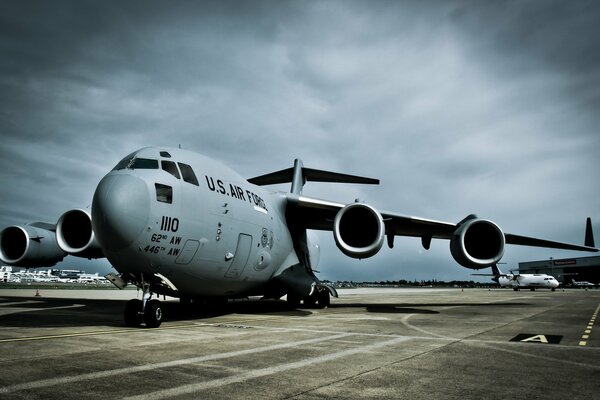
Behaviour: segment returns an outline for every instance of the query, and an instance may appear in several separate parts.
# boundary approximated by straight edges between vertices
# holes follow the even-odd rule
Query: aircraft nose
[[[147,224],[150,207],[149,191],[145,182],[141,179],[131,175],[119,174],[105,176],[98,185],[95,192],[92,205],[92,221],[94,233],[103,248],[115,251],[119,250],[131,244],[140,234]]]

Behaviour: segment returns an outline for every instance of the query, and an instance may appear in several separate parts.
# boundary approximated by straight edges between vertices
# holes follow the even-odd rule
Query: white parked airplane
[[[125,323],[130,326],[158,327],[163,319],[161,303],[151,296],[161,294],[178,297],[185,302],[204,302],[210,300],[255,295],[276,299],[286,295],[291,304],[327,306],[331,295],[338,297],[336,291],[319,280],[314,274],[319,258],[319,247],[310,230],[330,230],[339,250],[351,258],[364,258],[374,256],[386,242],[392,248],[395,236],[420,237],[424,248],[429,249],[432,238],[449,240],[451,256],[465,268],[478,269],[497,263],[503,256],[505,244],[511,244],[585,251],[599,251],[589,240],[584,246],[544,240],[505,233],[493,222],[470,215],[458,223],[443,222],[380,211],[364,202],[340,203],[303,196],[302,190],[306,181],[377,184],[378,180],[302,167],[301,160],[296,160],[293,167],[247,180],[223,164],[195,153],[179,149],[148,147],[127,155],[98,183],[90,212],[80,209],[65,211],[56,224],[34,223],[7,227],[0,234],[0,258],[7,264],[25,266],[50,266],[60,261],[68,254],[85,258],[106,257],[118,272],[107,277],[118,287],[134,284],[143,291],[143,300],[132,299],[125,307]],[[291,192],[267,191],[261,186],[291,182]]]
[[[485,276],[493,276],[492,280],[498,283],[502,287],[510,287],[517,291],[521,289],[529,289],[533,291],[537,288],[547,288],[553,291],[559,286],[559,283],[553,276],[545,274],[512,274],[514,273],[505,274],[494,264],[492,267],[492,274],[474,274],[472,275]]]
[[[595,287],[596,285],[588,281],[577,281],[573,279],[572,282],[572,286],[577,287],[581,287],[585,288],[590,287]]]

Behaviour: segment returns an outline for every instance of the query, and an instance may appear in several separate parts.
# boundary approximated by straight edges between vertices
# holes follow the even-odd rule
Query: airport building
[[[99,276],[99,273],[90,274],[83,271],[75,270],[43,269],[45,270],[26,269],[8,266],[0,266],[0,282],[7,283],[20,283],[43,282],[73,283],[94,284],[102,284],[109,282],[104,276]]]
[[[536,274],[543,273],[554,276],[561,284],[570,285],[573,280],[580,281],[588,281],[596,284],[600,283],[600,256],[595,256],[591,257],[585,257],[561,259],[552,259],[536,261],[524,262],[519,263],[519,273],[524,274]]]

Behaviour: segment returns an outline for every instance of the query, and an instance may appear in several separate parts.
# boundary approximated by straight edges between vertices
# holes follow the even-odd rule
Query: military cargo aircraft
[[[347,256],[360,259],[374,256],[386,242],[391,249],[395,236],[419,237],[424,248],[429,249],[432,239],[449,240],[451,254],[458,264],[471,269],[480,269],[497,263],[502,258],[506,244],[512,244],[584,251],[599,251],[592,244],[574,245],[505,233],[494,222],[471,215],[456,224],[381,211],[363,202],[341,203],[304,196],[302,190],[306,181],[370,184],[379,184],[376,179],[306,168],[299,159],[292,167],[247,180],[223,164],[207,157],[183,149],[147,147],[127,155],[100,181],[94,193],[91,210],[77,209],[66,211],[55,224],[37,223],[9,226],[0,233],[0,257],[6,264],[30,267],[50,266],[60,261],[67,255],[89,258],[106,257],[118,273],[106,276],[119,288],[132,284],[143,290],[142,300],[133,299],[126,304],[124,318],[127,326],[159,327],[163,318],[162,305],[153,295],[175,296],[185,303],[206,303],[214,300],[256,295],[268,298],[282,298],[285,294],[290,305],[327,307],[331,295],[338,297],[335,289],[321,282],[314,274],[321,250],[311,230],[332,230],[335,244]],[[268,191],[262,186],[291,182],[290,192]]]

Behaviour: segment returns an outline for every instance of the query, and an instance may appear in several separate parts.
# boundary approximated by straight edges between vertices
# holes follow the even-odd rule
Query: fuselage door
[[[247,263],[250,253],[252,246],[252,236],[245,234],[239,234],[238,239],[237,248],[234,257],[230,266],[225,274],[226,278],[234,279],[238,278],[241,274]]]

